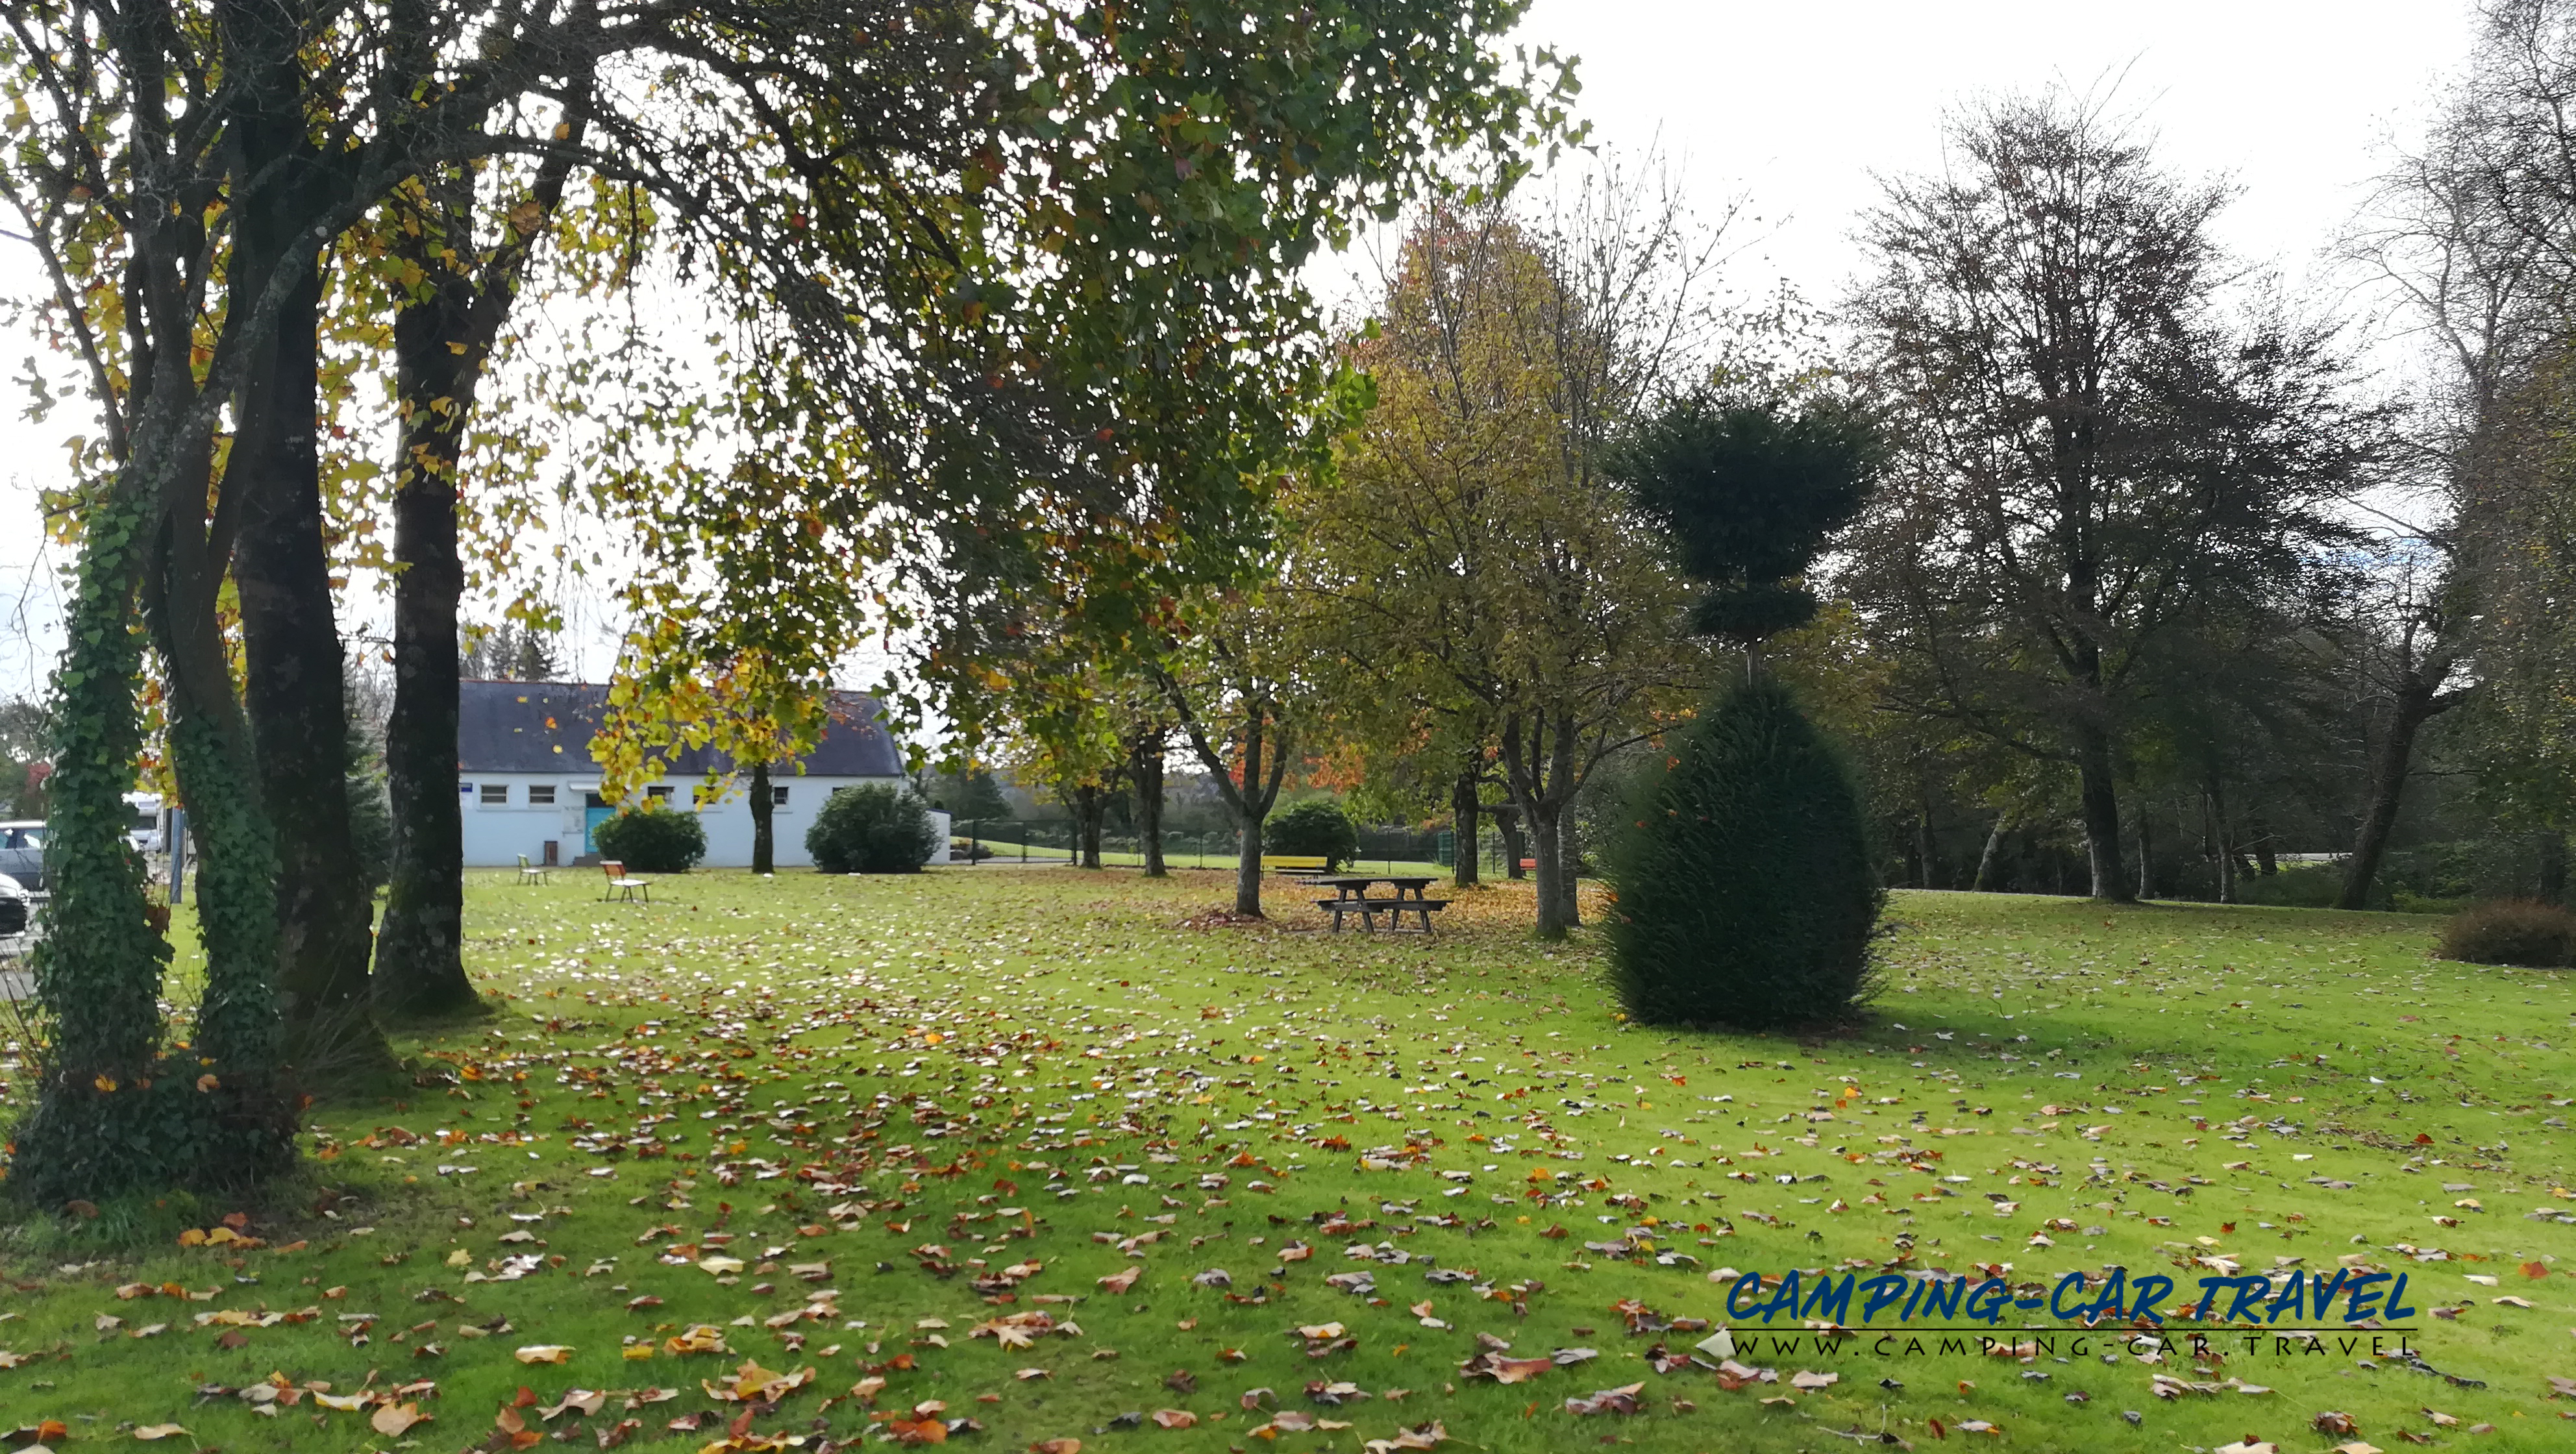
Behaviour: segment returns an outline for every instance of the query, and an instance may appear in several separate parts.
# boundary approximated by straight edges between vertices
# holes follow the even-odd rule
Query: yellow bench
[[[1322,855],[1264,855],[1262,861],[1263,871],[1294,877],[1316,876],[1326,873],[1329,867],[1327,860]]]

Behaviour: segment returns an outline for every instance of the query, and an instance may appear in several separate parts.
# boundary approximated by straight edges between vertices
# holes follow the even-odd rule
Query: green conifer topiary
[[[1328,870],[1337,870],[1358,854],[1358,840],[1355,826],[1343,808],[1331,798],[1315,798],[1299,802],[1270,820],[1264,829],[1265,846],[1277,854],[1324,857]]]
[[[817,870],[828,874],[917,872],[942,842],[926,804],[908,789],[871,784],[837,789],[826,802],[807,832],[804,842]]]
[[[1771,1029],[1829,1022],[1846,1016],[1867,990],[1869,946],[1885,895],[1874,870],[1859,787],[1842,753],[1807,721],[1786,686],[1763,678],[1734,689],[1671,740],[1668,766],[1644,779],[1611,850],[1609,868],[1617,898],[1607,924],[1615,986],[1629,1014],[1640,1022]]]
[[[592,838],[602,859],[620,862],[629,872],[670,874],[687,872],[703,859],[708,846],[704,830],[696,814],[663,806],[659,799],[647,798],[638,804],[628,806],[597,827]]]

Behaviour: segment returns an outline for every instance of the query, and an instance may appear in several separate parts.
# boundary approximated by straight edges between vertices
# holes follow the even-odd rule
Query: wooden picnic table
[[[1374,931],[1375,914],[1387,913],[1391,930],[1400,928],[1404,914],[1414,914],[1424,933],[1431,933],[1430,914],[1446,908],[1448,900],[1429,900],[1425,891],[1435,876],[1346,874],[1318,876],[1306,881],[1313,885],[1334,889],[1335,898],[1316,900],[1318,906],[1333,916],[1333,930],[1338,933],[1345,915],[1356,912],[1362,917],[1364,930]],[[1381,883],[1392,888],[1392,895],[1371,896],[1370,890]]]

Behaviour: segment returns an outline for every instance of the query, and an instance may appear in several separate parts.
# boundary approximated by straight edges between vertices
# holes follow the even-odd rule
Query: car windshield
[[[5,837],[0,837],[0,845],[12,848],[30,848],[41,847],[43,842],[43,832],[38,829],[10,829],[5,831]]]

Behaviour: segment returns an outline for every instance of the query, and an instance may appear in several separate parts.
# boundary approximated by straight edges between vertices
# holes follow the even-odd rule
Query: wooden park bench
[[[550,865],[533,865],[526,854],[517,855],[518,882],[522,884],[534,883],[543,884],[548,882]]]
[[[1264,855],[1261,861],[1265,871],[1291,877],[1311,877],[1328,873],[1330,866],[1328,859],[1319,855]]]
[[[606,876],[607,890],[603,896],[603,902],[615,896],[631,903],[641,894],[642,901],[649,904],[649,880],[630,876],[625,871],[622,861],[604,860],[601,865]]]

